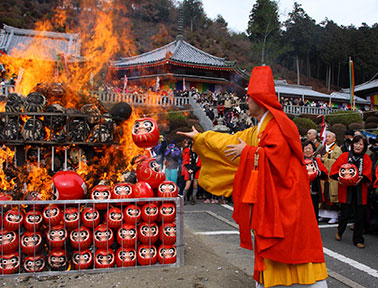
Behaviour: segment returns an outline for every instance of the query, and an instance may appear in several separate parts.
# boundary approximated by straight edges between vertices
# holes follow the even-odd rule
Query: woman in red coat
[[[311,166],[310,170],[314,170],[312,171],[308,170],[310,178],[310,189],[312,201],[314,208],[316,219],[320,218],[319,217],[319,203],[324,202],[324,195],[320,184],[320,180],[328,181],[328,171],[322,162],[320,158],[314,157],[314,153],[316,149],[314,144],[311,140],[307,140],[302,143],[304,158],[312,161],[312,162],[307,165]],[[312,179],[311,172],[314,178]]]
[[[372,162],[369,156],[366,153],[368,145],[366,138],[361,135],[356,135],[353,139],[351,144],[352,150],[344,153],[338,158],[331,168],[330,177],[336,180],[339,180],[338,191],[339,201],[341,205],[339,220],[339,224],[336,233],[336,240],[340,241],[347,225],[348,219],[352,214],[354,209],[355,220],[355,224],[353,232],[353,243],[359,248],[363,248],[365,247],[363,235],[363,231],[366,207],[367,207],[367,201],[368,187],[372,181]],[[342,183],[339,178],[340,166],[347,163],[354,164],[357,168],[359,177],[355,185],[347,186]]]

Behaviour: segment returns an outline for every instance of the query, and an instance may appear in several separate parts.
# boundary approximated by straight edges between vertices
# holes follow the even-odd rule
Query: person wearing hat
[[[328,276],[326,268],[321,237],[312,205],[309,182],[304,160],[298,129],[283,111],[275,92],[273,77],[270,67],[262,66],[253,68],[248,88],[248,105],[250,114],[258,119],[258,125],[231,135],[222,134],[212,131],[200,133],[193,127],[191,132],[177,132],[192,139],[194,151],[199,154],[202,164],[198,183],[206,190],[218,196],[232,196],[234,203],[233,219],[239,224],[241,248],[253,249],[251,233],[252,228],[254,235],[254,247],[255,253],[254,278],[257,282],[257,287],[271,287],[281,285],[288,286],[296,284],[320,287],[328,287],[325,280]]]
[[[176,145],[175,141],[171,140],[166,149],[164,153],[165,161],[165,169],[166,179],[167,181],[171,181],[177,184],[179,165],[180,167],[181,157],[181,152],[179,148]]]

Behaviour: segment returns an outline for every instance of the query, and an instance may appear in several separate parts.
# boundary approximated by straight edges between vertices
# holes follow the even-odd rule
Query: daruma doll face
[[[134,142],[138,147],[143,148],[150,148],[156,146],[159,140],[160,133],[159,132],[158,126],[155,120],[151,118],[144,118],[140,119],[137,119],[134,124],[132,131],[132,138]]]

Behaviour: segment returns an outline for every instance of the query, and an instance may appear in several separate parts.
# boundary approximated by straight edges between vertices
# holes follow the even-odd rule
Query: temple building
[[[178,35],[176,40],[164,46],[137,56],[122,58],[120,60],[111,62],[109,70],[117,79],[122,80],[126,75],[129,86],[140,85],[167,90],[171,89],[182,90],[190,89],[194,87],[200,92],[205,92],[209,90],[213,92],[234,92],[238,94],[243,95],[248,84],[249,76],[236,65],[236,61],[228,61],[224,58],[220,58],[209,54],[193,46],[184,40],[182,35]]]
[[[18,58],[31,59],[36,59],[46,61],[56,61],[60,60],[59,58],[64,57],[70,61],[77,61],[81,58],[80,55],[81,42],[79,34],[61,33],[55,32],[39,31],[27,29],[22,29],[10,26],[4,24],[0,32],[0,53],[3,54]]]

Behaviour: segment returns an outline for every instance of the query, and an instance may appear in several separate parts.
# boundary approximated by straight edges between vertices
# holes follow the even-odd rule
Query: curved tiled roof
[[[57,54],[61,53],[67,56],[80,57],[80,41],[79,34],[74,34],[51,32],[30,30],[28,29],[21,29],[10,26],[4,24],[0,34],[0,49],[8,55],[25,58],[35,58],[43,60],[50,60],[57,61]],[[35,47],[32,51],[28,48]]]
[[[197,65],[202,66],[207,66],[229,68],[234,67],[237,61],[226,61],[225,58],[220,58],[207,53],[195,47],[183,40],[176,40],[164,46],[154,50],[144,53],[140,55],[131,57],[123,58],[120,60],[111,62],[111,65],[119,68],[124,67],[155,63],[160,62],[164,60],[169,60],[172,62],[177,62],[181,63]]]

